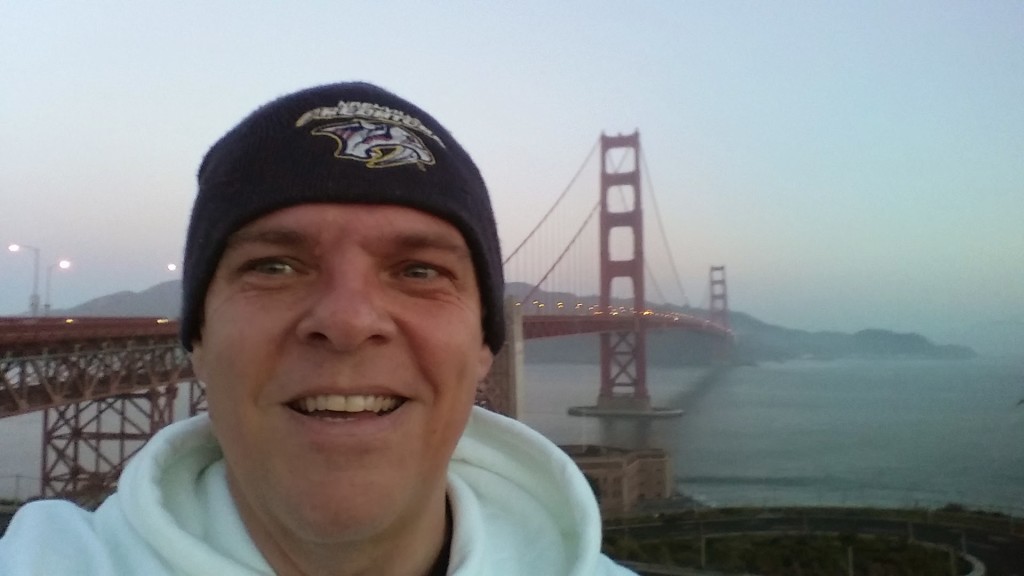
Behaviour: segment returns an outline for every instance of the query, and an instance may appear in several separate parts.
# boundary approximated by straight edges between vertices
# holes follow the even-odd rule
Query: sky
[[[373,81],[417,103],[444,123],[472,154],[489,185],[504,248],[516,246],[569,182],[600,134],[641,132],[642,152],[673,256],[692,304],[705,302],[708,266],[727,265],[730,308],[794,329],[852,331],[871,327],[921,333],[941,343],[964,343],[1011,354],[1020,347],[1010,339],[1024,330],[1024,1],[695,2],[390,2],[384,7],[342,1],[280,2],[265,1],[81,2],[0,0],[0,244],[23,243],[40,248],[40,294],[49,275],[53,307],[67,307],[119,290],[137,291],[180,276],[166,265],[180,262],[198,164],[209,146],[250,111],[279,95],[313,85],[352,79]],[[0,252],[0,316],[25,313],[34,278],[31,253]],[[65,257],[73,263],[67,271],[52,266]]]

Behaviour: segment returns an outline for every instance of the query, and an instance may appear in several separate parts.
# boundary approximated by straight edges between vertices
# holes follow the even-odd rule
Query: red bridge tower
[[[644,271],[644,244],[639,131],[631,134],[601,137],[600,260],[600,305],[602,313],[623,315],[631,318],[631,327],[626,330],[601,333],[601,385],[596,406],[569,408],[569,414],[583,416],[641,418],[667,418],[680,416],[683,411],[676,409],[652,408],[647,387],[647,379]],[[613,284],[617,278],[628,282],[633,298],[627,311],[612,307]],[[622,210],[612,210],[614,200],[621,200]],[[613,151],[621,151],[619,162],[613,161]]]
[[[730,328],[726,278],[725,273],[725,266],[711,266],[709,272],[709,313],[708,318],[711,323],[721,327],[728,332]],[[715,362],[720,363],[728,361],[732,351],[732,338],[730,334],[730,337],[716,340],[714,346],[713,355]]]
[[[637,321],[631,331],[601,334],[601,386],[597,408],[612,409],[647,410],[651,406],[646,384],[646,334],[641,322],[642,314],[645,309],[643,233],[640,171],[639,166],[640,153],[639,132],[627,135],[601,136],[601,155],[600,266],[601,283],[600,304],[604,313],[610,313],[613,281],[618,278],[628,279],[632,292],[631,308]],[[611,247],[613,232],[620,228],[629,235],[616,234],[622,245],[631,239],[632,252],[622,259],[612,260]],[[624,206],[621,211],[611,211],[613,190],[619,195]],[[624,156],[618,166],[612,161],[611,152],[622,149]]]

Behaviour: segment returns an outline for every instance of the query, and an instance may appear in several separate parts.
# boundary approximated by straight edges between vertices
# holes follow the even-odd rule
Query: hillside
[[[181,282],[176,280],[161,283],[140,292],[122,291],[100,297],[68,309],[52,311],[52,315],[85,316],[151,316],[175,318],[180,314]]]
[[[898,333],[877,329],[866,329],[853,334],[834,332],[813,332],[791,329],[765,323],[743,312],[732,312],[729,319],[736,338],[733,359],[738,362],[781,361],[802,358],[831,359],[858,357],[915,358],[968,358],[977,355],[970,347],[952,345],[937,345],[916,333]],[[123,291],[98,298],[56,313],[81,316],[149,316],[178,317],[181,281],[168,281],[141,292]],[[648,337],[648,356],[651,363],[657,365],[681,365],[705,362],[712,354],[713,341],[706,336],[678,331],[662,330],[651,332]],[[598,362],[597,335],[571,337],[526,342],[526,350],[531,362],[564,362],[568,360],[584,363]],[[551,309],[557,309],[557,302],[581,302],[585,307],[597,303],[597,297],[579,298],[572,294],[538,293],[529,298],[542,302]],[[509,283],[507,293],[523,298],[530,288],[520,283]],[[675,311],[702,317],[706,312],[694,308],[674,307]]]

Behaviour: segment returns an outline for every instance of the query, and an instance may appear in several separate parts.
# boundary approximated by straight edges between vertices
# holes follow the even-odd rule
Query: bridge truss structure
[[[157,431],[173,421],[179,382],[189,384],[189,412],[204,410],[204,396],[177,336],[177,324],[159,318],[2,318],[0,322],[0,418],[43,411],[43,423],[40,489],[42,497],[66,497],[86,506],[98,504],[112,488],[129,458]]]

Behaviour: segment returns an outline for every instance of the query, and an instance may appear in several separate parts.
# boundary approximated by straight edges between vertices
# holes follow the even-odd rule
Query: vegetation
[[[705,539],[705,569],[729,573],[754,573],[764,576],[793,576],[849,573],[849,563],[852,557],[853,574],[875,576],[946,576],[950,574],[951,553],[946,550],[922,545],[897,538],[885,538],[854,535],[739,535]],[[638,540],[629,535],[607,536],[603,550],[614,559],[701,569],[701,541],[696,538]],[[954,556],[957,574],[964,574],[970,567]]]
[[[914,530],[909,525],[980,529],[995,534],[1024,536],[1024,523],[1020,518],[997,512],[971,510],[956,502],[934,509],[890,509],[863,507],[695,508],[683,511],[655,513],[605,520],[604,552],[616,560],[714,571],[729,574],[785,575],[790,576],[827,574],[848,575],[851,556],[856,576],[936,575],[967,574],[971,568],[965,560],[948,549],[912,540]],[[885,520],[908,524],[907,535],[884,535],[808,532],[808,522],[820,518]],[[701,535],[699,526],[709,526],[718,521],[761,519],[784,518],[793,526],[805,526],[802,530],[783,532],[720,533],[705,536],[702,562]]]
[[[655,521],[667,526],[680,522],[704,520],[751,518],[766,515],[776,515],[799,518],[806,516],[882,519],[963,528],[975,528],[1000,533],[1024,536],[1024,520],[999,512],[974,510],[957,503],[950,503],[938,509],[921,508],[911,509],[861,507],[767,507],[697,508],[682,512],[659,513],[652,515],[640,515],[604,521],[605,529],[612,528],[648,525]]]

